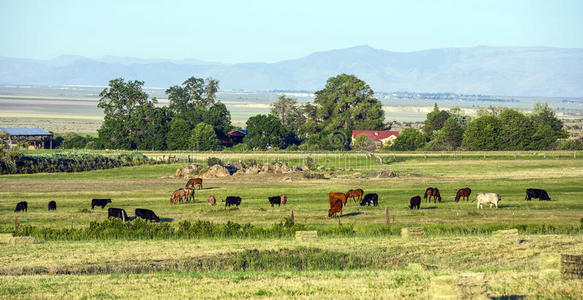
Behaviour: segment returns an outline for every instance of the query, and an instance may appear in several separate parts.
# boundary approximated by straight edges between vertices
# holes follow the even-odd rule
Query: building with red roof
[[[374,141],[377,148],[381,148],[383,146],[391,145],[400,133],[397,131],[392,131],[370,130],[352,130],[352,142],[354,142],[357,136],[361,135],[365,135],[370,139]]]

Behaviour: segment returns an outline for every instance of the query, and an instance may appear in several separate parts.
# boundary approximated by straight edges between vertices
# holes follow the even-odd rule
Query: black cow
[[[366,194],[363,199],[360,203],[361,206],[365,206],[366,205],[370,206],[371,204],[371,202],[374,206],[378,206],[378,195],[375,193],[368,193],[370,194]]]
[[[27,211],[27,203],[26,201],[22,201],[22,202],[17,203],[16,207],[14,211],[16,212],[23,211]]]
[[[124,221],[128,220],[128,218],[127,214],[125,210],[120,208],[108,208],[108,218],[119,218],[123,220]]]
[[[272,197],[268,197],[269,202],[270,202],[273,208],[276,203],[279,207],[281,204],[281,196],[270,196]],[[239,202],[240,204],[240,200],[239,198]]]
[[[241,202],[241,198],[237,196],[227,196],[225,200],[226,204],[225,203],[225,207],[233,205],[239,206]]]
[[[112,202],[111,199],[92,199],[91,207],[93,210],[95,206],[101,206],[102,208],[103,209],[107,204]]]
[[[54,210],[56,210],[56,202],[54,201],[50,201],[48,204],[48,209],[49,211]]]
[[[410,199],[410,204],[409,208],[412,209],[415,207],[418,209],[420,209],[421,197],[419,196],[415,196]]]
[[[533,198],[538,198],[540,202],[540,200],[546,200],[550,201],[551,200],[548,194],[545,190],[541,189],[527,189],[526,192],[525,200],[529,201]]]
[[[158,216],[151,210],[147,209],[141,209],[137,208],[139,209],[135,209],[135,213],[136,217],[139,217],[143,219],[148,220],[152,222],[160,222],[160,220]]]

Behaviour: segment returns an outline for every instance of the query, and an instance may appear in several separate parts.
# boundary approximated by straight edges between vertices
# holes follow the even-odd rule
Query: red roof
[[[352,133],[352,138],[354,139],[359,135],[365,134],[363,135],[365,135],[374,141],[377,141],[385,139],[392,136],[398,136],[400,132],[396,131],[385,131],[365,130],[353,130]]]

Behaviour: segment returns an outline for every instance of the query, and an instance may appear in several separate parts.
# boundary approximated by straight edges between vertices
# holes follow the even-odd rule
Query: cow
[[[151,210],[147,209],[141,209],[137,208],[136,210],[135,208],[135,213],[136,217],[139,217],[143,219],[148,220],[151,222],[160,222],[160,220],[158,216]]]
[[[287,201],[287,195],[285,194],[280,194],[281,202],[281,204],[286,205]]]
[[[551,200],[548,194],[545,190],[541,189],[527,189],[526,192],[525,200],[529,201],[533,198],[537,198],[540,200],[538,201],[545,200],[549,201]]]
[[[54,210],[56,210],[56,202],[54,201],[50,201],[48,204],[48,209],[49,211]]]
[[[424,196],[425,202],[429,201],[429,202],[431,201],[431,197],[433,197],[434,203],[439,202],[441,202],[441,198],[440,193],[438,188],[436,187],[434,188],[430,187],[428,188],[427,188]]]
[[[339,217],[343,216],[342,215],[342,211],[343,205],[344,207],[343,200],[339,197],[330,197],[329,200],[330,210],[329,208],[328,216],[330,217],[334,216],[338,213],[340,213]]]
[[[363,199],[360,203],[361,206],[365,206],[366,205],[370,206],[371,204],[371,202],[374,206],[378,206],[378,195],[375,193],[368,193],[370,194],[366,194]]]
[[[207,199],[207,203],[212,206],[215,206],[216,204],[216,199],[213,195],[209,195]]]
[[[268,200],[273,208],[276,203],[279,207],[280,206],[282,201],[282,197],[280,196],[270,196],[269,198],[268,196]]]
[[[329,203],[330,207],[329,212],[329,217],[331,217],[339,212],[340,212],[340,216],[342,216],[342,207],[346,205],[347,200],[346,198],[346,194],[340,193],[330,192],[329,195]]]
[[[91,206],[91,207],[93,210],[95,206],[101,206],[102,210],[107,204],[112,202],[111,199],[92,199]]]
[[[177,204],[182,202],[184,197],[187,197],[187,193],[186,190],[182,189],[181,189],[174,191],[172,195],[171,194],[170,202],[171,206],[173,204]]]
[[[346,194],[346,199],[351,198],[355,203],[359,201],[362,201],[363,193],[364,193],[362,189],[356,189],[354,190],[349,190]]]
[[[108,218],[119,218],[123,220],[124,222],[129,219],[125,210],[120,208],[108,208]]]
[[[484,204],[490,204],[490,209],[492,206],[493,203],[497,209],[498,208],[498,204],[501,200],[501,196],[495,193],[478,193],[477,196],[477,208],[482,208],[483,203]]]
[[[201,178],[192,178],[191,180],[190,178],[185,186],[185,188],[194,187],[194,188],[198,185],[201,190],[203,186],[203,179]]]
[[[469,200],[471,193],[471,189],[468,187],[466,187],[458,190],[455,197],[455,203],[459,202],[460,197],[463,200],[469,201]]]
[[[15,212],[23,211],[27,212],[27,203],[26,201],[22,201],[22,202],[17,203],[16,207],[14,211]]]
[[[183,189],[186,193],[186,202],[189,203],[192,201],[194,202],[195,198],[195,190],[192,188],[185,188]]]
[[[233,205],[239,206],[241,202],[241,198],[237,196],[227,196],[225,200],[225,207],[227,207]]]
[[[421,197],[418,195],[413,197],[410,200],[410,204],[409,208],[412,209],[415,207],[418,209],[420,209]]]

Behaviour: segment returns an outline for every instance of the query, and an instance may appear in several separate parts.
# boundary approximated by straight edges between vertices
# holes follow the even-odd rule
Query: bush
[[[571,139],[567,140],[559,141],[553,146],[553,149],[558,150],[583,150],[583,141],[579,140]]]
[[[223,162],[219,158],[215,157],[209,157],[207,160],[207,165],[210,167],[214,165],[219,165],[223,166]]]

